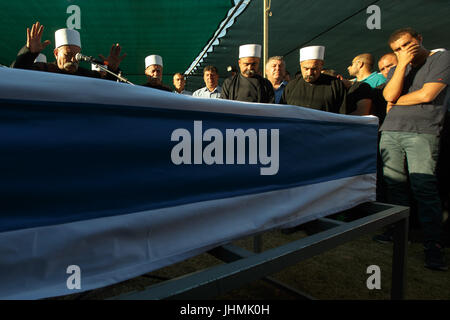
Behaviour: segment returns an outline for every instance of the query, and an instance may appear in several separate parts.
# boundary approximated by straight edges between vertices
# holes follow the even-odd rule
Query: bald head
[[[361,54],[356,57],[355,56],[355,60],[357,60],[363,63],[368,67],[369,71],[371,71],[373,67],[374,63],[374,60],[372,54],[368,53],[363,53],[365,54]]]
[[[394,52],[393,54],[392,52],[384,55],[379,59],[378,63],[378,67],[380,71],[386,79],[391,68],[397,65],[397,57]]]
[[[357,77],[358,81],[365,78],[371,74],[374,62],[373,56],[369,53],[364,53],[359,55],[358,55],[352,60],[352,64],[347,68],[349,75]]]

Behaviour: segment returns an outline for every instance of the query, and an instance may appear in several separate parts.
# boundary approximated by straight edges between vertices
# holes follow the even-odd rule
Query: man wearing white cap
[[[34,62],[41,52],[51,43],[50,40],[41,41],[44,28],[38,21],[31,28],[27,28],[27,41],[26,46],[21,49],[16,59],[11,66],[15,68],[30,69],[51,72],[69,74],[83,76],[109,79],[110,80],[117,80],[114,76],[87,69],[79,66],[79,62],[75,58],[76,54],[81,52],[81,44],[80,35],[78,31],[70,29],[60,29],[55,32],[55,44],[54,55],[57,61],[52,63],[38,62]],[[126,54],[120,56],[121,47],[117,44],[112,46],[108,59],[99,54],[99,56],[113,73],[118,73],[120,62],[125,58]]]
[[[341,80],[337,78],[321,73],[324,63],[324,57],[325,47],[321,46],[311,46],[300,49],[300,64],[302,77],[298,77],[290,81],[284,91],[280,103],[305,107],[330,112],[339,113],[339,110],[345,110],[346,96],[346,89]]]
[[[170,88],[162,83],[163,71],[163,60],[161,56],[157,55],[150,55],[145,58],[145,74],[147,77],[147,82],[142,86],[150,87],[156,89],[172,92],[171,88]]]
[[[225,80],[223,84],[221,98],[225,99],[251,102],[274,103],[274,91],[271,82],[258,74],[261,55],[261,46],[256,44],[240,45],[239,52],[239,64],[240,72],[232,77]]]

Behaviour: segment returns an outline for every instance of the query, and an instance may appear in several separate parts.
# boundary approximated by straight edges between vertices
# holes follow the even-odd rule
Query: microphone
[[[103,65],[107,65],[107,61],[103,61],[97,60],[93,57],[91,56],[87,56],[80,53],[78,53],[75,55],[75,59],[78,61],[83,61],[92,62]]]
[[[94,57],[84,55],[80,53],[78,53],[75,55],[75,59],[79,62],[80,61],[86,61],[91,63],[98,64],[104,66],[108,66],[108,62],[107,60],[103,61],[101,61],[94,59]],[[113,75],[120,80],[129,84],[133,85],[135,85],[126,79],[127,78],[122,77],[119,73],[119,75],[105,68],[106,69],[102,71],[105,71]]]

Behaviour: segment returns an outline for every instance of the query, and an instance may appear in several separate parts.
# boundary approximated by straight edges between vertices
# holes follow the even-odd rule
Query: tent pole
[[[270,7],[269,9],[268,2],[270,0],[263,0],[263,38],[264,36],[263,43],[263,67],[262,65],[263,72],[263,76],[266,77],[265,65],[266,65],[268,57],[268,19],[269,13]]]

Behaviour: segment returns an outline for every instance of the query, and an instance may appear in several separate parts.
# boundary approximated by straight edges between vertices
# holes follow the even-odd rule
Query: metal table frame
[[[375,202],[358,205],[357,210],[365,215],[348,223],[327,218],[315,220],[311,225],[321,231],[301,239],[290,242],[275,248],[260,252],[261,246],[261,235],[254,237],[255,252],[251,252],[233,245],[225,245],[214,249],[208,252],[226,263],[192,273],[149,286],[141,291],[126,293],[115,297],[112,299],[130,299],[134,300],[147,299],[151,300],[160,299],[208,299],[220,295],[254,281],[263,279],[283,288],[297,293],[306,299],[310,297],[267,276],[280,271],[287,267],[336,247],[351,240],[389,225],[394,225],[394,236],[391,291],[391,299],[404,299],[406,272],[406,262],[409,215],[410,208]]]

